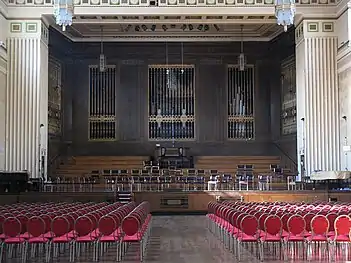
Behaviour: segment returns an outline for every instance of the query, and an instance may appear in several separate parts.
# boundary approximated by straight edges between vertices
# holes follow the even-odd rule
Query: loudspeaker
[[[24,171],[22,172],[0,172],[0,192],[4,192],[15,193],[25,192],[27,189],[28,178],[29,178],[28,172]]]

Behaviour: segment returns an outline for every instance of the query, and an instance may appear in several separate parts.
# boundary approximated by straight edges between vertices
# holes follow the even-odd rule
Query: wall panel
[[[152,155],[156,145],[156,141],[150,141],[148,131],[148,86],[149,65],[164,65],[166,61],[165,46],[161,43],[147,43],[109,44],[104,48],[109,64],[117,66],[116,110],[117,134],[118,140],[107,142],[88,141],[88,123],[89,100],[88,92],[89,82],[88,71],[89,65],[96,63],[99,51],[95,46],[84,43],[75,43],[72,56],[73,62],[71,67],[75,69],[75,74],[70,74],[65,82],[70,85],[72,100],[66,108],[72,109],[72,140],[73,154],[102,155]],[[266,61],[262,59],[256,72],[254,89],[259,95],[255,100],[255,140],[227,141],[227,66],[237,60],[237,44],[217,43],[185,43],[184,48],[184,58],[183,65],[194,65],[195,71],[195,90],[196,132],[194,141],[175,142],[175,146],[189,147],[192,155],[261,155],[272,154],[271,139],[269,135],[270,119],[269,109],[270,97],[269,85],[260,85],[262,77],[269,75],[269,67],[265,66]],[[256,60],[264,54],[261,44],[247,43],[247,54],[249,62],[256,67]],[[168,65],[182,65],[179,44],[168,44]],[[172,145],[172,141],[161,139],[160,144],[167,147]]]

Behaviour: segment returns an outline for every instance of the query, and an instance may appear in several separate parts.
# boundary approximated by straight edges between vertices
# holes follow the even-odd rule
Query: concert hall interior
[[[349,141],[351,113],[351,16],[349,0],[0,0],[0,262],[114,262],[183,262],[188,259],[203,262],[276,262],[295,260],[299,262],[351,262],[351,202],[350,187],[351,145]]]

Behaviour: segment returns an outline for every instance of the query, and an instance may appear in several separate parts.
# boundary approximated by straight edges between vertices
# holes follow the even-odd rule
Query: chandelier
[[[238,57],[238,63],[239,69],[240,71],[244,71],[246,66],[246,57],[244,53],[244,41],[243,36],[244,38],[243,31],[243,25],[241,25],[241,44],[240,53]]]
[[[73,7],[73,0],[54,0],[54,15],[56,20],[56,24],[60,26],[62,26],[62,30],[65,31],[67,26],[71,26],[73,21],[74,8]]]
[[[284,31],[286,32],[288,27],[289,26],[294,24],[294,19],[296,12],[295,4],[295,0],[275,0],[275,15],[277,19],[277,23],[278,25],[282,25],[284,27]]]

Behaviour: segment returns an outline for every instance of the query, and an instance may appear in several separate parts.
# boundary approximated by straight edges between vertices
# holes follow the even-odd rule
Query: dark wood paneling
[[[104,49],[108,64],[116,65],[118,69],[117,105],[118,141],[112,142],[88,142],[88,64],[98,64],[99,46],[93,43],[73,43],[71,47],[70,59],[74,61],[67,66],[71,68],[70,73],[66,74],[66,82],[71,90],[64,99],[65,107],[64,122],[65,140],[72,140],[73,154],[80,155],[152,155],[156,143],[148,140],[147,128],[148,64],[166,64],[165,43],[108,43]],[[255,123],[256,135],[255,140],[240,142],[228,141],[226,129],[227,103],[226,97],[227,81],[227,64],[236,64],[240,48],[238,43],[184,43],[184,64],[195,64],[196,70],[196,141],[176,144],[176,146],[190,147],[192,155],[273,155],[277,153],[272,146],[271,129],[271,76],[275,78],[278,76],[270,73],[270,59],[267,55],[269,43],[245,43],[245,51],[248,57],[248,63],[256,65],[255,74]],[[180,43],[169,43],[168,48],[168,64],[181,64]],[[161,143],[166,146],[172,144],[169,142]]]

